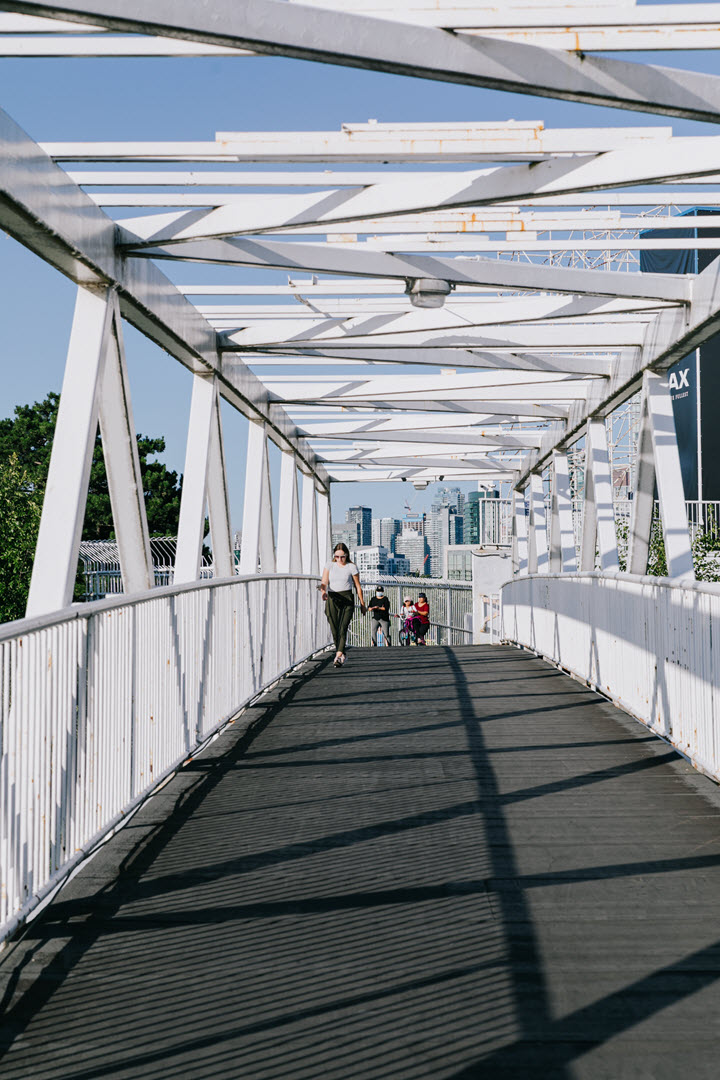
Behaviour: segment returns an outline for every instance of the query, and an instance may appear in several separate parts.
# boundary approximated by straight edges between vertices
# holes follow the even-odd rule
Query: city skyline
[[[410,483],[399,483],[394,482],[376,482],[371,485],[366,485],[355,483],[332,483],[331,488],[331,515],[333,522],[344,521],[346,512],[351,506],[361,505],[371,507],[373,518],[393,517],[402,518],[409,512],[403,508],[408,503],[412,513],[428,512],[439,491],[446,488],[459,489],[467,499],[469,492],[478,491],[478,481],[437,482],[429,484],[425,490],[416,491]]]
[[[434,484],[429,509],[416,509],[410,500],[404,501],[402,515],[375,515],[371,506],[354,504],[346,509],[344,519],[340,520],[335,509],[332,520],[332,544],[345,543],[361,574],[428,576],[434,578],[447,577],[450,550],[498,544],[502,542],[500,491],[498,485],[479,485],[472,491],[464,493],[459,484]],[[465,576],[470,567],[470,556],[458,554],[457,576]]]

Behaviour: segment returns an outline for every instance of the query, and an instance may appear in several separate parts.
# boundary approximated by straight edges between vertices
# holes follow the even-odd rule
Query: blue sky
[[[387,122],[525,120],[543,120],[547,127],[665,125],[678,134],[717,134],[717,127],[652,116],[278,58],[204,58],[196,59],[86,59],[4,60],[0,65],[0,106],[36,140],[213,140],[216,131],[269,130],[336,130],[342,122],[376,119]],[[0,232],[2,380],[0,384],[0,416],[10,415],[16,405],[41,399],[51,390],[60,390],[75,293],[73,284]],[[178,363],[127,326],[126,343],[136,425],[140,432],[167,437],[166,463],[182,472],[190,393],[190,376]],[[351,503],[370,504],[379,515],[401,513],[408,494],[415,511],[430,503],[433,487],[418,495],[409,485],[333,485],[333,515],[340,520]],[[238,526],[241,520],[246,424],[233,410],[223,410],[233,521]],[[717,68],[717,54],[651,55],[651,62],[712,71]],[[162,269],[177,282],[223,279],[200,276],[218,270],[166,264]]]

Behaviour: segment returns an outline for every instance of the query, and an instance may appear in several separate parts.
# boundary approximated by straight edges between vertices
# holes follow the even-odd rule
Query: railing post
[[[281,468],[277,552],[277,570],[281,573],[298,574],[302,572],[302,561],[299,506],[298,500],[296,456],[292,453],[282,450],[281,459]]]
[[[548,554],[545,499],[542,475],[533,473],[530,478],[530,517],[529,540],[529,573],[548,573]]]
[[[553,451],[553,472],[550,541],[550,570],[555,571],[574,571],[576,567],[576,556],[572,512],[572,505],[567,454],[563,451]]]
[[[63,608],[72,602],[99,411],[99,386],[104,367],[108,338],[113,312],[106,293],[100,295],[79,286],[78,291],[48,474],[26,612],[27,616],[43,615]]]
[[[523,491],[512,489],[512,561],[514,574],[526,574],[528,570],[528,525],[526,509],[525,495]]]
[[[586,440],[586,486],[588,473],[592,474],[592,486],[595,523],[595,534],[599,551],[600,567],[602,571],[617,571],[619,566],[616,534],[606,425],[604,419],[595,419],[588,420]],[[584,566],[583,569],[594,569],[594,551],[593,553],[593,567]]]
[[[682,477],[671,397],[667,382],[655,373],[645,372],[644,379],[649,420],[651,428],[656,479],[669,577],[694,580],[692,549],[688,526]]]
[[[264,423],[249,421],[244,504],[242,526],[242,541],[240,563],[240,574],[253,574],[258,572],[258,560],[264,573],[274,573],[276,565],[274,531],[272,512],[267,436]]]

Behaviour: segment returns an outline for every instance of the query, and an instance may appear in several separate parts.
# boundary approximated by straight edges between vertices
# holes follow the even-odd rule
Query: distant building
[[[414,531],[425,536],[427,516],[425,513],[412,515],[408,514],[402,519],[400,532],[405,531]]]
[[[387,572],[388,576],[408,576],[411,572],[411,565],[408,557],[396,553],[388,556],[387,565]]]
[[[454,545],[463,542],[463,518],[458,515],[455,507],[445,503],[434,503],[431,510],[426,530],[427,538],[430,550],[431,575],[435,577],[441,577],[443,572],[444,556],[444,550],[447,545]]]
[[[470,492],[465,506],[464,521],[464,543],[472,545],[480,545],[480,510],[479,506],[480,492],[475,492]]]
[[[332,523],[331,527],[332,543],[333,548],[338,543],[343,543],[351,550],[358,545],[358,531],[356,523]]]
[[[407,560],[409,565],[408,574],[423,576],[430,573],[430,549],[426,537],[414,529],[404,529],[396,538],[396,558],[403,555]]]
[[[469,493],[465,507],[465,531],[464,540],[466,544],[482,546],[501,545],[503,541],[503,527],[502,514],[506,511],[506,507],[501,501],[498,489],[486,489]]]
[[[399,519],[392,517],[372,518],[372,545],[378,545],[386,547],[390,554],[395,550],[395,538],[402,530],[402,523]]]
[[[372,545],[372,510],[370,507],[358,506],[348,508],[346,512],[346,523],[349,525],[354,524],[357,528],[357,544],[364,547]]]
[[[388,550],[382,546],[369,546],[365,547],[358,547],[351,551],[351,560],[357,565],[360,576],[388,575]]]
[[[449,580],[472,581],[472,564],[474,545],[446,545],[444,553],[444,564],[443,577]]]

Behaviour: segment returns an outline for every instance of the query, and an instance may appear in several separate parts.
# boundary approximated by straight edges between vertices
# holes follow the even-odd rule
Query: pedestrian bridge
[[[59,109],[66,141],[38,141],[0,111],[0,226],[11,238],[45,265],[32,310],[46,351],[58,348],[46,290],[59,274],[74,284],[75,308],[32,568],[21,584],[28,606],[0,628],[0,912],[3,1079],[125,1077],[564,1078],[715,1077],[719,971],[720,585],[697,579],[718,577],[717,407],[699,394],[716,382],[720,295],[717,226],[720,149],[706,126],[720,122],[720,79],[695,65],[693,50],[719,47],[719,5],[494,5],[352,0],[173,0],[20,0],[0,4],[0,55],[17,58],[18,86],[35,88],[48,115]],[[347,666],[331,671],[318,582],[330,553],[332,485],[394,482],[402,494],[439,482],[476,485],[467,546],[481,545],[480,522],[491,518],[506,566],[491,588],[474,563],[472,613],[449,586],[427,650],[367,650],[359,632]],[[132,396],[147,361],[137,331],[185,376],[189,422],[173,565],[155,574]],[[360,84],[336,81],[350,67],[386,103],[443,115],[444,102],[466,100],[469,116],[496,116],[495,90],[559,100],[563,123],[393,116],[338,127],[334,106]],[[100,431],[121,593],[85,604],[73,604],[91,468]],[[193,67],[197,56],[239,74],[228,101],[284,103],[282,130],[266,132],[256,114],[243,132],[189,129],[182,143],[162,138],[187,118],[152,112],[191,99],[196,119],[218,101],[217,85]],[[88,82],[104,110],[89,126],[57,105],[74,81],[57,78],[57,96],[35,77],[49,55],[63,74],[84,57],[114,56],[113,80]],[[19,566],[39,483],[2,461],[2,515],[12,505],[8,565]],[[415,532],[403,557],[422,575],[461,532],[449,509],[427,544]],[[130,58],[157,65],[139,139],[129,141]],[[663,126],[583,126],[588,105],[663,116]],[[679,69],[606,55],[661,48],[679,52]],[[309,101],[326,106],[334,130],[303,131]],[[241,429],[242,450],[226,454],[227,416]],[[30,371],[38,339],[23,322]]]
[[[715,785],[624,712],[527,651],[506,645],[353,651],[339,672],[323,654],[300,665],[183,766],[78,873],[11,948],[4,964],[3,1078],[156,1077],[549,1077],[558,1078],[715,1076],[716,1023],[720,999],[720,797]]]

